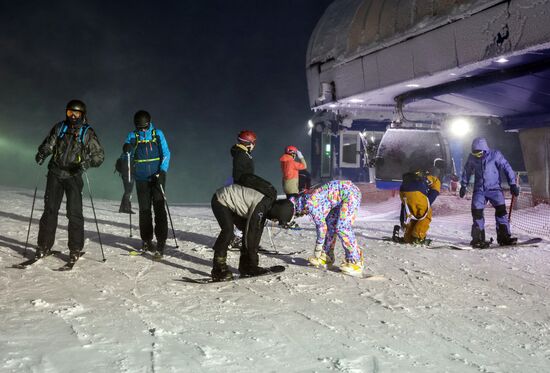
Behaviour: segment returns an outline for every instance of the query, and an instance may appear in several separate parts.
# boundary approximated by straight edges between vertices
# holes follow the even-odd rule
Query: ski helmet
[[[297,147],[290,145],[285,148],[285,153],[287,154],[294,155],[298,153],[298,151]]]
[[[84,113],[82,114],[86,114],[86,105],[80,100],[74,99],[70,101],[69,101],[66,106],[66,110],[78,111]]]
[[[294,213],[294,206],[292,202],[287,199],[283,199],[279,200],[276,200],[269,211],[268,210],[267,217],[270,219],[279,221],[279,225],[284,225],[288,223],[292,220]]]
[[[134,118],[134,123],[136,127],[136,128],[143,129],[148,128],[151,121],[151,117],[149,113],[144,110],[140,110],[135,113]]]
[[[256,135],[253,131],[247,130],[242,130],[238,135],[238,139],[239,143],[246,145],[251,144],[255,144],[257,139]]]

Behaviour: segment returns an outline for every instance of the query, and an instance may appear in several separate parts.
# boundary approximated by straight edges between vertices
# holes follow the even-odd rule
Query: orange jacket
[[[295,161],[293,157],[289,154],[285,154],[280,157],[280,162],[283,175],[283,180],[294,179],[298,179],[299,175],[298,171],[306,169],[307,165],[303,159],[299,162]]]

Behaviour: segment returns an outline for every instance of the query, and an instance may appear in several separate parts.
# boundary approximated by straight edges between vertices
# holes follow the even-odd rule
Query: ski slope
[[[431,249],[400,245],[380,240],[390,235],[398,213],[396,199],[362,207],[355,231],[365,252],[367,273],[384,276],[375,280],[359,279],[307,267],[305,259],[314,248],[314,228],[307,218],[298,219],[303,231],[272,230],[277,251],[302,251],[294,256],[260,256],[260,265],[284,264],[288,269],[283,274],[203,286],[175,281],[182,276],[208,277],[211,268],[212,246],[219,230],[208,206],[170,206],[179,246],[169,239],[165,258],[160,262],[127,254],[141,243],[138,236],[129,237],[128,215],[117,214],[119,201],[94,200],[106,259],[103,263],[89,200],[85,194],[86,238],[85,255],[70,272],[54,272],[64,261],[52,256],[26,270],[8,268],[24,260],[23,255],[33,191],[0,187],[0,320],[0,372],[380,372],[548,372],[550,367],[550,244],[548,236],[538,247],[505,248],[481,251],[457,251],[443,247],[444,242],[469,241],[469,202],[447,195],[438,200],[444,208],[434,218],[430,235],[435,240]],[[55,248],[68,253],[63,203]],[[34,248],[43,201],[39,191],[29,242]],[[235,272],[239,253],[229,252],[229,263]],[[493,214],[487,212],[489,231],[494,232]],[[272,249],[266,231],[261,246]],[[518,230],[514,232],[523,240],[529,237]],[[341,258],[342,250],[338,244],[337,253]]]

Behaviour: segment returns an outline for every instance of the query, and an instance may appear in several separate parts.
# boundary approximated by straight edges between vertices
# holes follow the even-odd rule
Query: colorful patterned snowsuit
[[[352,229],[361,201],[361,192],[351,181],[345,180],[331,181],[308,193],[301,194],[296,197],[289,198],[295,204],[295,214],[299,216],[307,214],[311,217],[316,226],[317,234],[317,244],[323,244],[323,248],[326,254],[334,250],[337,234],[344,248],[346,260],[355,262],[360,260],[361,256],[361,252],[359,248]]]

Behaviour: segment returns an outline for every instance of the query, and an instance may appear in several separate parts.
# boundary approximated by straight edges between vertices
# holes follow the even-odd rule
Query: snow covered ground
[[[117,213],[119,201],[94,200],[106,259],[103,264],[89,200],[85,193],[86,254],[71,273],[52,271],[64,263],[59,257],[49,257],[36,266],[23,270],[9,268],[22,261],[33,191],[0,187],[0,292],[0,372],[8,372],[442,372],[546,372],[550,371],[550,243],[547,238],[537,247],[523,247],[476,251],[458,251],[442,247],[445,241],[469,241],[469,202],[452,196],[442,197],[430,233],[434,249],[398,245],[380,240],[389,235],[397,219],[397,199],[363,207],[355,229],[366,254],[368,272],[384,276],[383,280],[359,279],[307,267],[305,259],[313,248],[314,230],[308,219],[299,219],[302,231],[281,231],[274,227],[275,243],[279,251],[303,251],[292,256],[260,256],[261,265],[284,264],[288,269],[282,274],[219,284],[199,285],[175,281],[182,276],[208,277],[211,268],[212,246],[219,229],[208,207],[171,206],[179,247],[169,246],[164,260],[156,263],[145,257],[131,257],[127,253],[141,242],[137,236],[129,238],[128,217]],[[66,222],[63,205],[55,248],[67,252]],[[34,246],[43,203],[39,193],[29,242]],[[239,255],[231,252],[229,261],[235,271]],[[262,245],[271,248],[266,231]],[[515,231],[522,240],[528,236]]]

